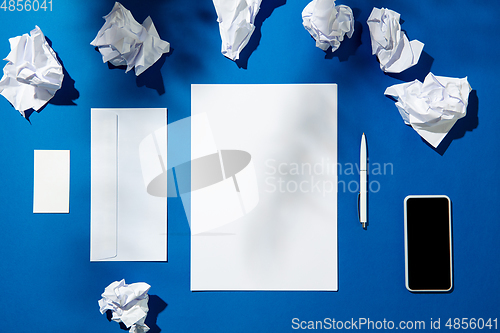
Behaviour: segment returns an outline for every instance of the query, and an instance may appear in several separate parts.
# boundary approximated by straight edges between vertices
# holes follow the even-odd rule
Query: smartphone
[[[405,259],[405,272],[406,288],[412,292],[444,292],[451,291],[453,286],[452,245],[451,202],[446,195],[410,195],[405,198],[404,205]]]

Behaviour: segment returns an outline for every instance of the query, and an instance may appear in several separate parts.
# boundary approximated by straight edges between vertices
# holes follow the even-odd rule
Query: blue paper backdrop
[[[343,1],[356,13],[355,35],[331,56],[320,50],[302,25],[301,12],[308,0],[263,0],[254,37],[237,64],[220,55],[220,36],[211,0],[122,1],[140,23],[150,14],[162,39],[169,41],[174,51],[141,77],[103,65],[100,55],[90,44],[115,2],[107,0],[68,1],[52,0],[52,12],[0,11],[0,56],[6,56],[10,50],[8,38],[27,33],[38,24],[52,44],[66,70],[63,89],[41,112],[32,114],[28,123],[4,98],[0,98],[0,147],[1,156],[0,221],[0,276],[2,332],[120,332],[120,327],[99,313],[97,303],[105,286],[124,277],[128,283],[143,281],[151,283],[151,311],[148,321],[154,332],[271,332],[294,331],[292,319],[317,321],[329,318],[346,321],[364,318],[374,321],[423,321],[430,330],[430,321],[440,319],[442,330],[448,318],[495,318],[499,315],[500,231],[498,126],[500,119],[498,103],[500,45],[498,41],[500,1],[431,0],[411,1]],[[190,85],[194,83],[338,83],[338,135],[339,180],[347,185],[359,177],[348,170],[349,163],[358,163],[360,134],[367,133],[370,161],[387,167],[370,177],[376,191],[370,195],[370,227],[364,232],[357,221],[355,187],[339,187],[338,208],[339,292],[190,292],[190,230],[180,200],[168,199],[168,263],[90,262],[90,108],[95,107],[168,107],[169,123],[190,116]],[[403,199],[407,194],[447,194],[453,202],[454,291],[447,294],[411,294],[404,287]],[[473,89],[467,116],[458,122],[439,150],[431,149],[410,127],[405,126],[393,102],[382,94],[387,86],[416,79],[422,80],[429,71],[440,76],[467,77]],[[400,13],[408,36],[426,43],[420,64],[399,75],[384,75],[371,51],[367,19],[373,6],[390,8]],[[71,149],[71,181],[70,214],[32,214],[33,149]],[[190,143],[170,137],[168,153],[186,153]]]

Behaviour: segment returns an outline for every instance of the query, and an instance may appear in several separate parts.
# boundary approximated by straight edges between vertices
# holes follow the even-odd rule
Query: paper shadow
[[[108,69],[115,70],[121,70],[125,71],[127,68],[127,66],[126,65],[122,65],[116,66],[112,64],[109,62],[107,62]],[[98,50],[97,47],[94,49]]]
[[[157,322],[158,315],[166,308],[168,304],[162,300],[159,296],[153,295],[149,295],[149,299],[148,304],[149,310],[145,322],[146,325],[150,328],[149,333],[158,333],[162,330],[158,327]],[[107,321],[112,321],[112,311],[107,309],[106,314]],[[122,330],[130,331],[123,322],[120,322],[119,325]]]
[[[25,114],[24,118],[31,124],[31,123],[30,119],[29,119],[33,112],[35,112],[35,110],[34,109],[30,109],[28,110],[27,110],[23,113]],[[40,112],[44,109],[46,105],[44,106],[37,111]]]
[[[48,104],[59,105],[67,105],[69,106],[74,105],[78,105],[73,101],[80,97],[79,91],[75,87],[75,80],[73,80],[67,71],[63,63],[58,54],[54,50],[57,60],[61,64],[64,76],[61,87],[55,94],[53,98],[49,100]],[[52,41],[46,37],[46,39],[50,47],[52,47]],[[36,112],[41,112],[41,109]]]
[[[261,37],[261,28],[263,23],[272,13],[275,9],[286,4],[286,0],[263,0],[261,4],[260,9],[255,19],[254,23],[255,27],[254,31],[247,44],[240,53],[239,58],[235,62],[239,68],[247,69],[248,65],[248,60],[251,55],[257,48],[260,43]]]
[[[441,155],[443,155],[450,145],[452,141],[463,137],[467,131],[472,131],[478,127],[479,121],[478,116],[479,102],[476,90],[472,90],[469,95],[467,110],[466,116],[458,120],[440,144],[435,148],[424,140],[423,141],[434,150]]]
[[[48,104],[57,105],[77,105],[74,100],[78,99],[80,95],[78,90],[75,87],[75,81],[71,78],[58,54],[54,51],[57,60],[60,64],[62,68],[64,77],[60,89],[56,91],[55,95],[42,107],[35,112],[39,113],[42,112]],[[26,120],[31,124],[30,117],[35,111],[34,109],[29,109],[24,112]],[[52,49],[52,41],[47,37],[45,37],[48,44]]]
[[[141,87],[145,86],[148,88],[153,89],[157,91],[159,95],[163,95],[165,92],[165,88],[163,79],[161,69],[165,62],[167,57],[171,55],[174,49],[171,47],[169,52],[164,54],[150,67],[138,76],[136,76],[136,86]],[[128,68],[126,65],[122,65],[116,66],[107,61],[108,69],[115,70],[120,70],[124,71]],[[95,47],[95,51],[99,52],[97,47]],[[132,68],[130,71],[133,72]]]
[[[359,22],[355,20],[354,25],[354,32],[350,39],[346,36],[345,36],[338,49],[333,52],[331,50],[331,46],[326,52],[325,59],[329,59],[338,58],[340,62],[347,61],[349,57],[354,55],[356,51],[362,43],[361,37],[363,29],[363,25]],[[357,8],[352,8],[354,18],[356,19],[361,11],[361,10]]]
[[[398,79],[402,81],[409,82],[413,81],[417,78],[420,82],[424,82],[425,77],[430,73],[434,58],[424,51],[422,51],[419,60],[417,64],[411,67],[400,73],[384,73],[393,78]]]
[[[158,328],[157,321],[158,315],[169,305],[156,295],[150,295],[148,304],[149,308],[149,311],[145,321],[145,323],[150,329],[149,333],[157,333],[161,332],[160,326]]]
[[[52,99],[47,103],[57,105],[65,105],[69,106],[74,105],[78,105],[74,101],[80,97],[79,91],[75,87],[75,80],[71,78],[71,77],[64,66],[61,60],[58,59],[62,66],[64,76],[62,84],[60,89],[56,93]]]
[[[202,232],[204,233],[195,234],[191,236],[218,236],[216,237],[225,236],[234,236],[238,234],[234,233],[230,233],[214,232],[213,232]]]
[[[158,95],[163,95],[165,92],[165,88],[163,79],[161,69],[165,62],[167,57],[171,55],[173,51],[173,47],[169,49],[171,50],[167,53],[162,55],[154,64],[141,74],[136,77],[136,83],[139,88],[145,86],[148,88],[153,89],[157,91]]]

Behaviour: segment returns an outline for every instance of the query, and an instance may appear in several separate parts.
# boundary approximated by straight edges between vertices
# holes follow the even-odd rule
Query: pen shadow
[[[330,46],[325,52],[325,59],[330,59],[337,58],[341,62],[348,61],[349,57],[354,55],[357,49],[361,46],[362,42],[361,37],[363,30],[363,25],[358,21],[356,19],[362,11],[356,7],[352,9],[355,22],[354,23],[354,30],[353,35],[349,38],[345,36],[338,49],[332,52],[332,48]]]
[[[436,149],[426,141],[422,139],[427,145],[442,156],[446,151],[450,145],[453,140],[459,139],[465,136],[466,132],[470,132],[477,128],[479,124],[478,113],[479,106],[479,102],[476,90],[472,90],[469,95],[468,104],[467,109],[466,116],[458,120]]]
[[[255,19],[254,24],[255,28],[247,44],[240,53],[239,58],[235,62],[239,68],[248,69],[248,60],[251,55],[257,48],[259,46],[262,35],[261,30],[264,21],[272,14],[275,9],[286,4],[286,0],[263,0],[260,7],[259,11]]]

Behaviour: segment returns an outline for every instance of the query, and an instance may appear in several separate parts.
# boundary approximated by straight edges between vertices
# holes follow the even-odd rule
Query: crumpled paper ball
[[[101,299],[98,302],[101,314],[103,314],[108,310],[112,310],[112,321],[121,322],[128,328],[130,333],[144,333],[149,331],[149,327],[144,323],[149,309],[148,306],[149,295],[147,294],[151,285],[142,282],[130,284],[126,284],[124,278],[120,281],[115,281],[106,287]]]
[[[4,74],[0,82],[0,93],[26,118],[25,111],[31,109],[37,111],[45,105],[55,94],[61,87],[64,76],[62,66],[57,59],[56,55],[47,42],[43,33],[39,27],[37,25],[30,33],[8,39],[12,50],[4,60],[8,61],[3,70]]]
[[[135,67],[135,73],[137,77],[161,58],[162,54],[170,52],[170,43],[161,40],[153,23],[149,16],[145,19],[142,25],[136,21],[130,11],[117,1],[109,15],[104,16],[105,23],[91,43],[91,45],[96,46],[103,57],[103,62],[109,62],[115,66],[127,65],[125,73]]]
[[[384,8],[380,9],[374,7],[367,21],[370,33],[372,49],[372,54],[376,55],[380,63],[380,67],[384,72],[391,73],[399,73],[418,63],[424,44],[417,40],[409,41],[405,33],[401,29],[400,22],[400,14],[389,9]]]
[[[224,56],[234,61],[239,59],[240,53],[249,41],[255,29],[255,19],[260,9],[261,0],[212,0],[217,14],[217,17],[222,43],[221,52]]]
[[[335,0],[313,0],[305,7],[302,13],[303,25],[306,29],[316,41],[316,46],[326,52],[331,45],[332,52],[338,49],[346,34],[350,39],[354,32],[354,18],[353,13],[350,7],[343,5],[335,5]]]
[[[436,148],[451,129],[457,120],[465,116],[468,103],[468,99],[471,88],[466,77],[461,79],[438,76],[429,73],[426,77],[423,83],[417,80],[411,82],[399,84],[388,87],[384,93],[386,95],[391,96],[397,100],[396,105],[405,123],[410,126],[424,139]]]

